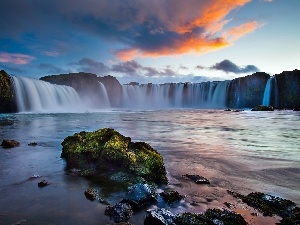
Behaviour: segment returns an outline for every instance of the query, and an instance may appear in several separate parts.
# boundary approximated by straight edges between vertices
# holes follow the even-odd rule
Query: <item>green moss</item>
[[[97,171],[96,173],[101,174],[105,173],[108,177],[112,174],[121,171],[128,173],[131,177],[136,176],[135,180],[145,179],[147,181],[157,183],[167,183],[166,172],[162,156],[148,144],[143,142],[132,143],[130,138],[122,135],[114,129],[105,128],[92,132],[84,132],[77,133],[64,139],[62,143],[63,148],[62,153],[62,157],[66,159],[68,169],[76,168],[82,171]]]
[[[10,76],[3,70],[1,70],[0,73],[0,97],[5,98],[11,99],[14,95],[13,89],[11,83]]]

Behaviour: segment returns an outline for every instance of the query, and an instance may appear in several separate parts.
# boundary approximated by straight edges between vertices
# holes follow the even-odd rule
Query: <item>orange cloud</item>
[[[241,25],[237,27],[234,27],[230,29],[226,32],[225,31],[225,36],[226,36],[232,41],[234,41],[246,35],[247,34],[252,32],[261,26],[263,25],[261,24],[260,24],[255,21],[252,21]]]
[[[170,6],[174,16],[172,20],[164,17],[164,11],[158,8],[157,17],[160,22],[155,27],[155,23],[151,23],[151,29],[149,33],[138,33],[137,38],[134,37],[129,48],[116,51],[114,56],[123,61],[127,61],[139,57],[155,57],[191,53],[202,54],[219,49],[230,46],[233,42],[256,29],[260,26],[257,22],[253,21],[234,27],[224,32],[224,26],[233,20],[225,17],[233,10],[242,6],[252,0],[212,0],[208,1],[195,1],[193,6],[192,2],[178,1],[179,6]],[[159,27],[159,32],[153,32],[158,30]]]
[[[22,54],[4,53],[0,53],[0,62],[5,63],[10,63],[17,64],[21,65],[30,63],[31,61],[35,59],[35,58],[29,55]]]

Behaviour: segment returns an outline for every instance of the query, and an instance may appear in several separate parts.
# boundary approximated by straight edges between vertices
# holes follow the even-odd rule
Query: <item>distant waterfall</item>
[[[110,108],[110,102],[107,91],[103,83],[99,82],[100,92],[101,103],[102,107],[106,108]]]
[[[271,105],[277,107],[278,105],[278,91],[277,80],[275,76],[274,77],[270,77],[267,81],[264,92],[263,98],[262,105],[270,106]]]
[[[270,105],[271,89],[271,79],[273,78],[269,78],[267,81],[264,92],[263,98],[262,105],[268,106]]]
[[[137,108],[171,108],[169,107],[178,108],[184,107],[197,108],[224,108],[227,106],[228,92],[230,81],[224,81],[220,82],[207,82],[192,84],[194,83],[175,83],[159,84],[137,85],[123,85],[122,88],[123,96],[122,103],[122,107]]]
[[[47,112],[51,111],[58,112],[56,111],[66,112],[64,111],[72,112],[80,109],[82,105],[80,98],[76,91],[72,88],[67,86],[61,85],[56,85],[43,81],[26,77],[12,76],[16,98],[17,107],[19,112]]]
[[[216,87],[212,97],[212,107],[217,108],[221,108],[226,107],[227,104],[228,90],[230,82],[231,81],[223,81],[219,83],[218,83],[217,87]]]

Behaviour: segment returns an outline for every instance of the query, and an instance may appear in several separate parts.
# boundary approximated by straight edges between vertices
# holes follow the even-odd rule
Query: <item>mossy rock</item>
[[[274,108],[271,106],[257,105],[259,106],[257,106],[250,111],[274,111]]]
[[[62,143],[62,157],[66,159],[67,165],[67,169],[78,169],[85,172],[85,175],[102,175],[105,174],[108,178],[112,175],[118,172],[128,173],[128,177],[135,177],[135,181],[140,181],[142,177],[146,182],[153,182],[157,184],[166,183],[168,182],[166,175],[166,172],[162,156],[148,144],[143,142],[139,142],[135,143],[131,142],[131,138],[123,136],[116,130],[108,128],[104,128],[93,132],[87,132],[83,131],[67,137]],[[85,171],[93,171],[89,174]]]

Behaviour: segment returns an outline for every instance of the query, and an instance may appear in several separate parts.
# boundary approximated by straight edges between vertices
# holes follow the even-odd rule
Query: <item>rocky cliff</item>
[[[3,70],[1,70],[0,73],[0,113],[4,113],[15,112],[17,111],[15,98],[12,81],[10,78],[10,76]]]
[[[276,83],[277,83],[278,97],[278,107],[281,108],[300,108],[300,70],[295,70],[293,71],[285,71],[279,74],[275,75]]]
[[[252,108],[262,103],[264,92],[267,81],[270,77],[271,76],[263,72],[257,72],[253,74],[245,77],[236,78],[230,82],[228,99],[227,101],[228,103],[228,107],[235,108]]]

